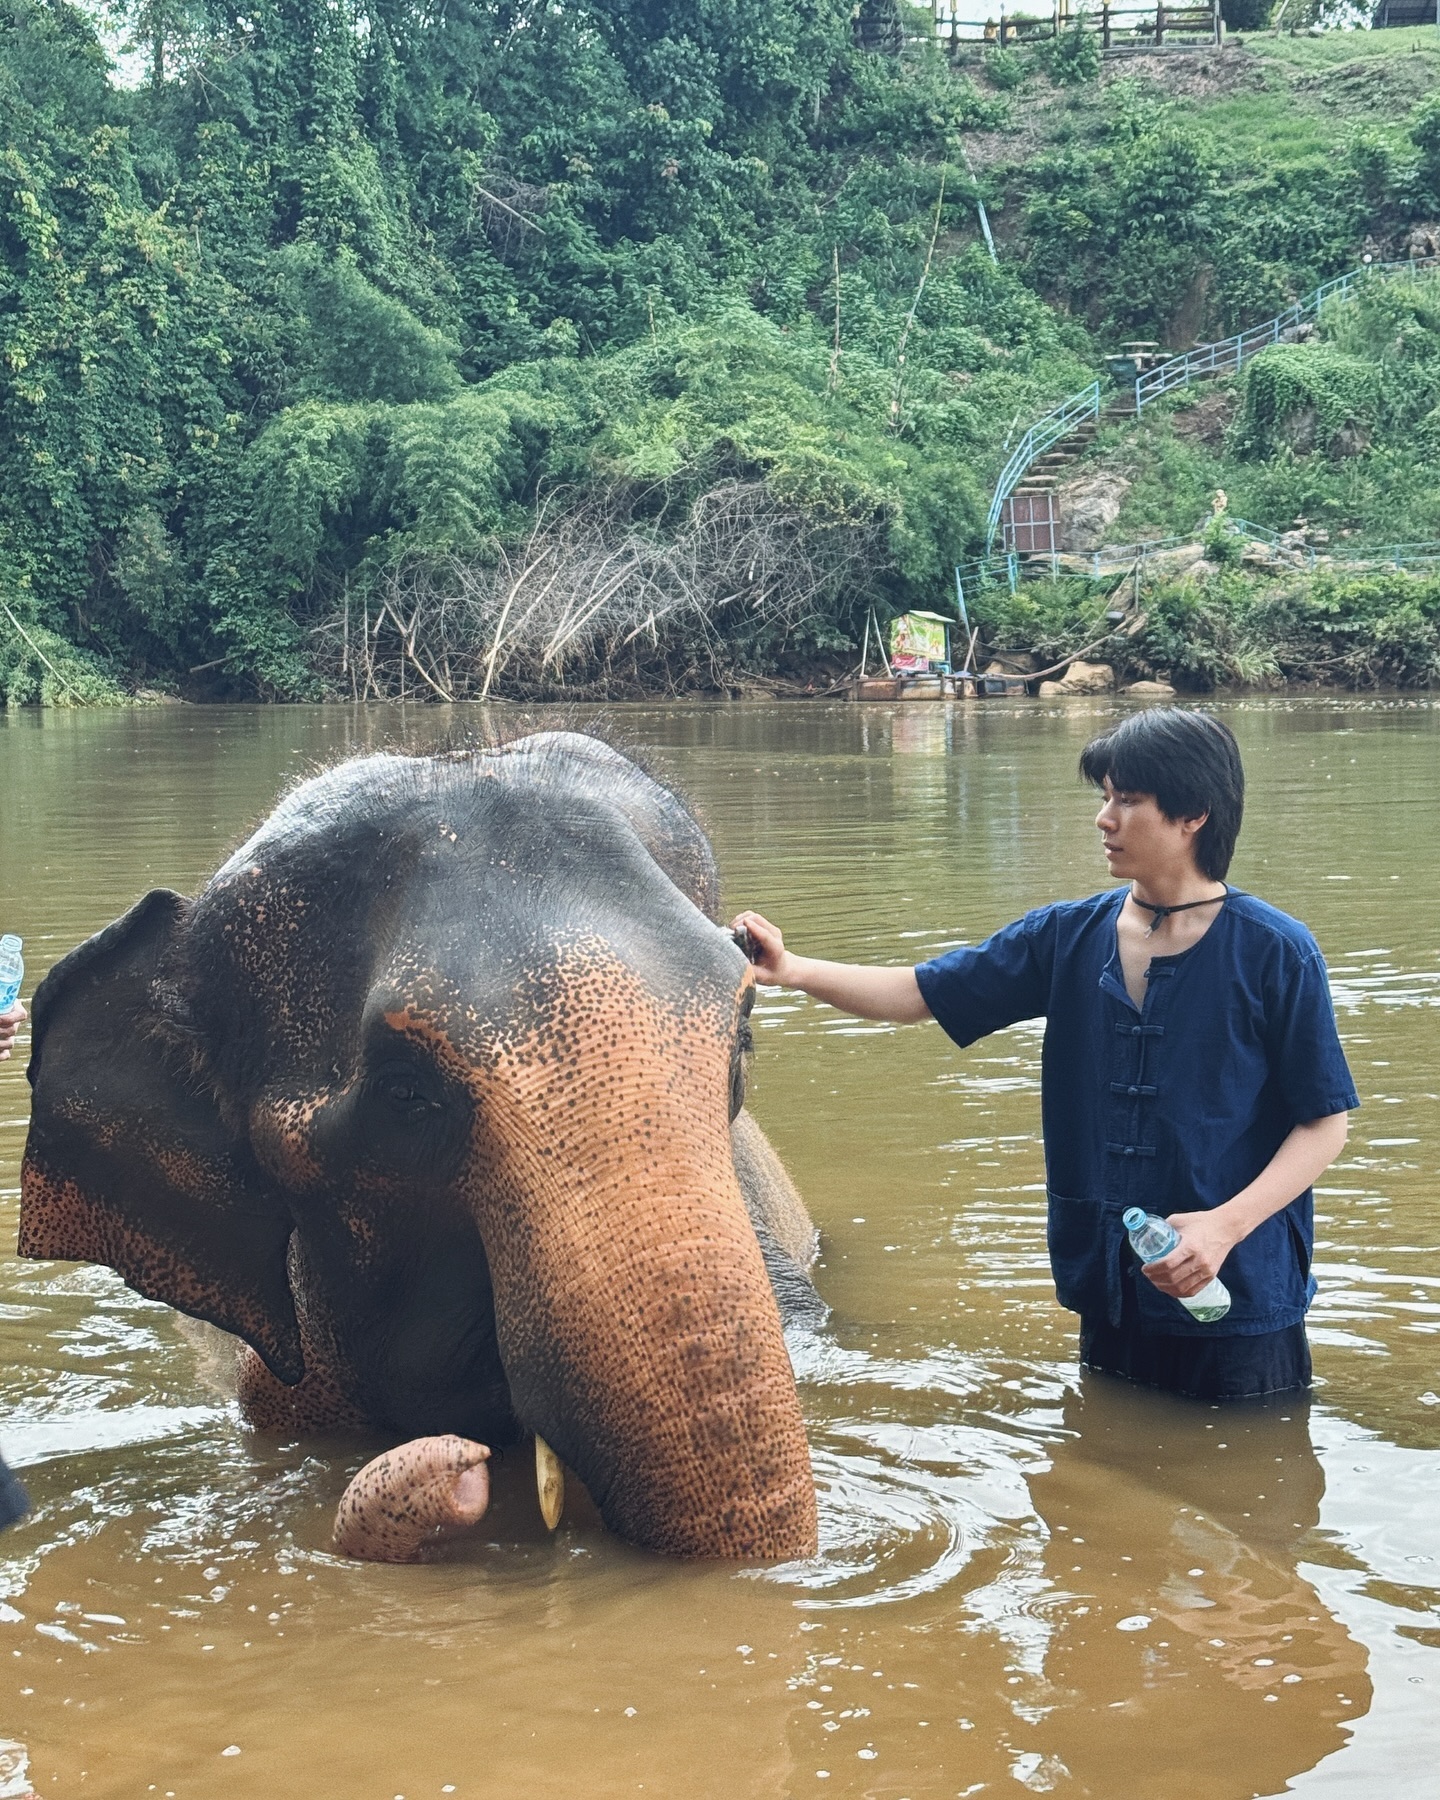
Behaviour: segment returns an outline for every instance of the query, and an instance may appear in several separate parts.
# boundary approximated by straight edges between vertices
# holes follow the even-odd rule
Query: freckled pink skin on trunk
[[[803,1422],[777,1307],[735,1173],[725,1101],[738,995],[729,989],[679,1011],[664,1004],[600,942],[568,945],[531,997],[536,1028],[498,1040],[480,1028],[472,1043],[453,1021],[408,1011],[386,1016],[392,1027],[422,1041],[462,1079],[484,1068],[486,1096],[467,1181],[494,1280],[498,1337],[521,1421],[546,1439],[587,1486],[609,1528],[636,1546],[685,1557],[785,1560],[811,1555],[816,1546],[816,1501]]]
[[[337,1552],[365,1561],[403,1563],[420,1561],[444,1538],[468,1530],[486,1514],[490,1496],[487,1446],[449,1434],[412,1440],[370,1461],[352,1480],[338,1507],[332,1543]]]

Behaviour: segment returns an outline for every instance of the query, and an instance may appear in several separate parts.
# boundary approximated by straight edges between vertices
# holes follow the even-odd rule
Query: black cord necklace
[[[1130,898],[1135,905],[1155,915],[1145,933],[1146,938],[1153,935],[1167,917],[1175,913],[1203,906],[1222,904],[1229,896],[1229,891],[1221,895],[1185,903],[1170,905],[1159,905],[1140,900],[1132,890]]]

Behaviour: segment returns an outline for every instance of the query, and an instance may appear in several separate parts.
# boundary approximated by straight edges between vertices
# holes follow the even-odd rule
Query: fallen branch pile
[[[451,555],[410,562],[390,572],[377,593],[357,602],[348,595],[315,634],[317,661],[325,678],[358,700],[436,697],[446,702],[503,695],[530,699],[725,689],[833,602],[845,586],[864,587],[875,570],[876,532],[862,525],[820,523],[777,501],[762,483],[733,480],[714,485],[690,504],[677,528],[668,533],[637,515],[648,497],[620,488],[549,497],[523,545],[496,544],[490,561]]]

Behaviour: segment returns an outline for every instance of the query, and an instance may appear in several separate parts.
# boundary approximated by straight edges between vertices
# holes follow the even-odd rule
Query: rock
[[[1123,500],[1131,485],[1129,478],[1110,471],[1090,470],[1060,485],[1056,491],[1061,527],[1061,552],[1088,552],[1102,547],[1109,528],[1117,517]]]
[[[1296,455],[1307,455],[1315,449],[1319,423],[1318,408],[1308,405],[1303,405],[1293,409],[1280,420],[1278,426],[1279,434]]]
[[[1336,432],[1329,445],[1329,454],[1336,459],[1342,459],[1363,454],[1370,447],[1371,437],[1370,427],[1353,421],[1344,425]]]
[[[1122,691],[1125,695],[1137,698],[1162,699],[1174,697],[1176,690],[1169,682],[1145,679],[1130,683]]]
[[[1188,571],[1205,558],[1203,548],[1199,542],[1191,542],[1146,556],[1144,563],[1145,573],[1171,578]]]
[[[1243,566],[1269,571],[1273,571],[1283,566],[1282,558],[1275,549],[1259,540],[1251,540],[1246,543],[1242,551],[1241,560]]]
[[[1420,259],[1440,256],[1440,223],[1425,222],[1412,227],[1404,247],[1404,254],[1407,258]]]
[[[1038,694],[1040,698],[1051,698],[1063,696],[1067,691],[1059,681],[1051,680],[1046,680],[1039,683]]]
[[[1075,661],[1060,682],[1047,682],[1040,684],[1042,696],[1048,688],[1063,696],[1102,694],[1112,692],[1116,686],[1114,668],[1109,664]]]

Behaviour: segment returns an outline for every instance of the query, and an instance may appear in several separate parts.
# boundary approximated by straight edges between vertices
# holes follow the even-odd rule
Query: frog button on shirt
[[[975,947],[961,946],[915,969],[920,989],[935,1020],[961,1046],[1018,1021],[1043,1016],[1042,1111],[1047,1173],[1049,1249],[1059,1302],[1088,1318],[1120,1323],[1122,1266],[1129,1252],[1120,1215],[1133,1204],[1164,1216],[1211,1208],[1227,1201],[1259,1175],[1294,1126],[1359,1105],[1338,1038],[1323,958],[1307,928],[1264,902],[1231,888],[1211,928],[1185,953],[1152,959],[1143,1007],[1136,1009],[1123,984],[1116,928],[1126,889],[1038,908]],[[1142,1329],[1168,1334],[1253,1335],[1300,1323],[1312,1296],[1313,1203],[1309,1189],[1236,1245],[1220,1270],[1233,1302],[1223,1322],[1199,1325],[1179,1302],[1138,1281]]]

